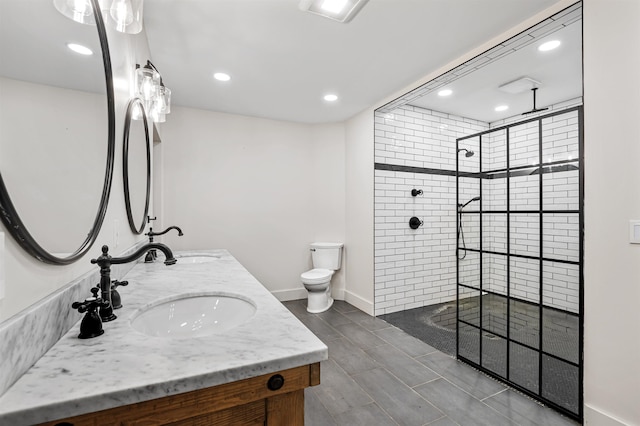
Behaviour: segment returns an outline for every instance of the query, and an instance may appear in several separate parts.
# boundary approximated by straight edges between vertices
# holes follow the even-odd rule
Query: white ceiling
[[[550,0],[370,0],[352,22],[343,24],[299,10],[297,0],[146,0],[144,7],[145,24],[153,62],[162,73],[165,84],[172,89],[172,101],[175,105],[303,123],[321,123],[342,121],[373,105],[436,69],[557,2]],[[524,75],[522,70],[508,70],[504,66],[492,85],[504,83]],[[215,71],[225,71],[233,77],[229,83],[216,82],[211,76]],[[337,93],[341,99],[331,104],[321,98],[328,92]],[[546,76],[535,74],[530,77],[542,80],[543,86],[549,82]],[[541,87],[538,106],[543,105],[545,91]],[[511,62],[522,63],[518,58]]]
[[[567,26],[563,26],[558,30],[544,36],[519,49],[512,52],[496,61],[483,66],[443,87],[453,90],[453,94],[447,97],[439,97],[437,89],[409,103],[427,109],[454,114],[490,123],[504,118],[522,114],[533,109],[533,96],[530,89],[514,95],[498,89],[500,86],[522,77],[528,77],[537,81],[536,107],[540,108],[578,98],[582,95],[582,32],[581,21],[576,21]],[[549,40],[557,40],[562,43],[558,48],[547,52],[538,52],[538,46]],[[503,112],[495,112],[495,106],[506,105],[510,108]]]

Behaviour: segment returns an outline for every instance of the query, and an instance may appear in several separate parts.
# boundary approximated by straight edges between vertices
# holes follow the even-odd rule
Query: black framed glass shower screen
[[[457,335],[456,352],[459,359],[576,419],[582,420],[583,390],[583,202],[584,188],[583,165],[583,110],[580,106],[547,114],[456,139],[456,150],[473,149],[478,155],[469,158],[459,154],[456,159],[457,225],[458,229],[457,260]]]

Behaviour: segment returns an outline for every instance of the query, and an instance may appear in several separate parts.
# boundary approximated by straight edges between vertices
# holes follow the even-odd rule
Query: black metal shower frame
[[[536,399],[572,418],[582,421],[583,415],[583,378],[584,278],[583,260],[584,256],[584,151],[583,106],[565,109],[491,129],[456,139],[456,153],[460,148],[460,142],[478,137],[479,173],[461,172],[459,168],[459,155],[456,155],[456,206],[460,206],[460,177],[478,178],[480,195],[483,195],[483,181],[489,174],[506,173],[506,210],[484,210],[482,196],[479,202],[479,209],[461,213],[479,215],[479,249],[465,247],[464,250],[479,253],[479,288],[460,283],[460,239],[456,244],[456,356],[460,360]],[[579,273],[578,308],[579,346],[578,363],[557,356],[543,350],[543,309],[558,309],[543,305],[543,266],[545,261],[576,265]],[[511,300],[535,305],[539,307],[539,324],[538,349],[521,341],[514,341],[519,345],[536,352],[538,356],[538,389],[537,393],[515,383],[510,380],[511,308]],[[483,304],[482,297],[484,293],[495,294],[506,298],[506,336],[490,331],[506,341],[506,378],[482,366],[482,331],[488,331],[483,324]],[[542,121],[547,118],[570,113],[576,111],[578,115],[578,147],[579,153],[577,159],[556,161],[543,164],[543,134]],[[543,218],[546,213],[557,214],[578,214],[579,246],[578,261],[548,258],[543,257],[544,235]],[[561,167],[578,162],[579,190],[579,199],[578,210],[543,210],[543,177],[545,167]],[[543,355],[556,359],[578,368],[578,412],[574,412],[543,396]],[[538,151],[539,163],[533,165],[510,167],[510,128],[538,121]],[[521,258],[539,260],[539,302],[535,303],[511,296],[511,258]],[[531,256],[511,253],[511,216],[514,212],[518,214],[539,214],[539,256]],[[510,180],[513,174],[534,167],[539,167],[539,204],[537,210],[511,210]],[[505,131],[506,155],[506,168],[482,172],[482,136],[501,131]],[[483,249],[483,218],[485,214],[506,214],[506,253],[502,253]],[[505,255],[506,259],[506,295],[483,288],[483,254]],[[479,317],[479,326],[460,318],[460,287],[475,291],[480,294]],[[478,356],[477,363],[460,354],[460,323],[475,328],[479,331]],[[456,230],[460,226],[461,214],[456,214]]]

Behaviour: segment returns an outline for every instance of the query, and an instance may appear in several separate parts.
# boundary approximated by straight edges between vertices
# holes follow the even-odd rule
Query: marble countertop
[[[83,414],[231,382],[321,361],[327,359],[328,348],[298,320],[234,258],[225,249],[176,253],[176,257],[204,253],[215,256],[213,262],[189,264],[163,265],[161,252],[158,260],[152,264],[139,263],[123,278],[129,281],[128,287],[119,288],[124,307],[115,311],[118,319],[103,324],[104,335],[90,339],[78,339],[79,322],[64,336],[0,398],[0,424],[27,425]],[[254,316],[246,322],[224,333],[194,338],[167,338],[151,337],[136,331],[130,326],[130,319],[139,311],[159,300],[187,294],[204,294],[209,292],[240,295],[253,301],[257,308]]]

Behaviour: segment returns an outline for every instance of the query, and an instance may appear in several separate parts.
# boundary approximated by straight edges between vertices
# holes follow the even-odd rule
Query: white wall
[[[122,172],[122,142],[125,112],[127,104],[133,91],[132,86],[135,64],[145,62],[149,57],[146,34],[128,35],[109,30],[108,34],[113,70],[116,106],[116,143],[114,173],[109,206],[102,229],[93,247],[84,257],[72,265],[64,266],[54,266],[42,263],[29,255],[13,240],[3,224],[0,224],[0,232],[5,233],[5,256],[4,263],[6,286],[5,298],[0,300],[0,321],[4,320],[65,285],[74,279],[95,268],[89,261],[100,254],[100,247],[104,244],[109,245],[111,254],[118,255],[145,237],[136,236],[129,230],[124,203]],[[47,140],[46,143],[57,145],[62,150],[65,146],[65,140]],[[50,220],[53,227],[56,219],[47,217],[47,212],[42,212],[43,220]],[[60,108],[64,108],[66,96],[58,100]],[[104,148],[106,152],[106,135],[104,135]],[[97,206],[87,206],[94,212]],[[10,193],[20,189],[8,188]],[[94,191],[101,192],[101,186]],[[116,228],[118,235],[116,242]]]
[[[585,356],[585,424],[597,426],[620,425],[640,425],[640,366],[638,362],[640,351],[640,309],[640,245],[629,245],[629,219],[640,219],[640,132],[640,92],[638,84],[638,71],[640,67],[640,2],[636,0],[584,0],[584,84],[585,118]]]
[[[345,181],[346,195],[346,243],[349,247],[346,256],[346,289],[345,300],[368,314],[373,315],[374,302],[374,211],[374,170],[373,166],[374,150],[374,110],[369,108],[346,122],[346,177]]]
[[[299,275],[311,268],[309,244],[314,241],[345,241],[344,128],[342,124],[318,125],[299,124],[176,107],[163,127],[163,175],[164,201],[162,226],[177,225],[184,231],[184,236],[166,235],[165,240],[174,249],[226,248],[264,285],[282,300],[305,298],[306,294]],[[344,299],[344,269],[333,277],[332,287],[335,297]],[[344,249],[348,253],[350,249],[348,243]]]

